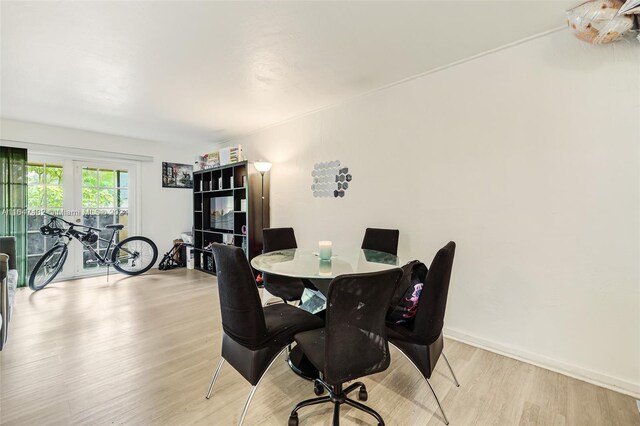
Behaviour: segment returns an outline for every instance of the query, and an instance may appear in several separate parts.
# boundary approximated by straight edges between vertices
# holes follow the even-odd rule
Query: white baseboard
[[[481,338],[473,336],[457,330],[445,327],[444,332],[445,337],[476,347],[521,361],[596,385],[602,387],[640,399],[640,384],[627,381],[573,365],[538,354],[530,352],[507,345]]]

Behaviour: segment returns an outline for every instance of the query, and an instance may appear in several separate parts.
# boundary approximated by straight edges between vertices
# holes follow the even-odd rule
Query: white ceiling
[[[1,2],[1,112],[3,117],[169,142],[217,142],[321,108],[392,83],[562,25],[568,1],[531,1],[327,2]]]

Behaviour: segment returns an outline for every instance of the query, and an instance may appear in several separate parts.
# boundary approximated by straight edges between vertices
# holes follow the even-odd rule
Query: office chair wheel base
[[[321,396],[324,392],[325,390],[323,386],[319,383],[315,381],[314,382],[314,392],[316,396]]]
[[[295,415],[291,415],[288,422],[288,426],[298,426],[298,417],[296,413]]]
[[[359,391],[358,395],[358,399],[361,401],[367,401],[368,397],[368,394],[365,386],[362,386]]]

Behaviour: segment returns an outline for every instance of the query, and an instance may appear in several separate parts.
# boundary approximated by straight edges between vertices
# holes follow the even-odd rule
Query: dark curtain
[[[15,236],[17,241],[16,248],[16,265],[19,276],[18,287],[26,285],[27,261],[27,218],[26,214],[27,206],[27,149],[0,146],[0,236]]]

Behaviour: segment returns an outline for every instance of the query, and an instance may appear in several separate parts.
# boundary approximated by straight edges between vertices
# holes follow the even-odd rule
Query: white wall
[[[192,164],[195,155],[205,149],[201,147],[168,144],[72,129],[6,119],[1,119],[0,124],[0,139],[47,145],[51,147],[52,152],[60,151],[62,147],[80,148],[87,150],[97,150],[118,153],[141,155],[153,157],[153,162],[140,162],[141,216],[141,234],[151,238],[158,246],[160,261],[162,254],[170,249],[173,239],[178,238],[181,232],[191,230],[192,222],[192,191],[183,189],[162,188],[161,178],[162,174],[162,162],[171,162]],[[108,155],[94,160],[107,160]]]
[[[243,145],[250,159],[264,158],[272,161],[272,226],[294,225],[300,245],[313,247],[319,239],[332,239],[336,246],[358,246],[366,226],[391,227],[401,229],[400,254],[406,260],[417,258],[429,263],[436,250],[452,239],[458,244],[446,323],[448,334],[625,391],[640,394],[639,194],[640,88],[640,50],[638,45],[589,46],[562,31],[438,72],[345,103],[230,142]],[[310,192],[312,164],[336,159],[348,166],[355,177],[344,199],[315,199]]]

